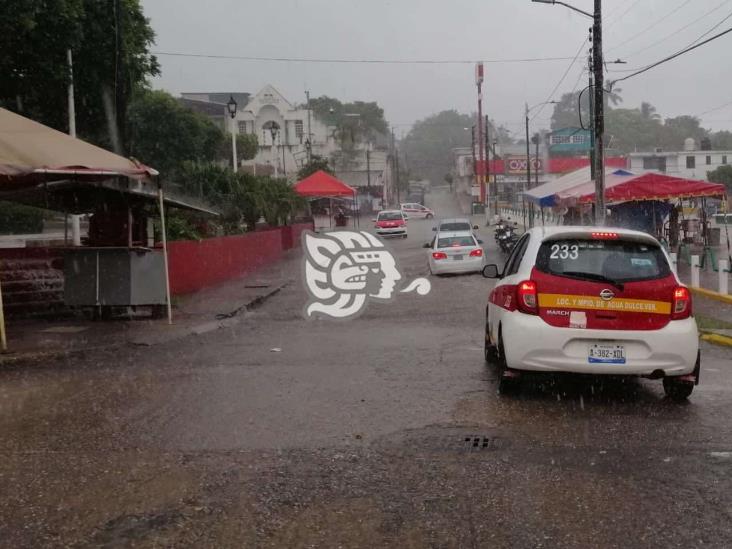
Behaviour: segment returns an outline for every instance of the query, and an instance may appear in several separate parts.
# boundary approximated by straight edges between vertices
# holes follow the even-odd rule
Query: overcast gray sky
[[[525,0],[284,0],[252,2],[237,0],[143,0],[143,6],[157,35],[156,51],[221,55],[300,58],[490,60],[545,57],[574,57],[582,47],[582,53],[554,95],[549,96],[572,61],[566,60],[525,63],[486,63],[485,102],[489,116],[519,132],[525,100],[531,106],[585,85],[586,39],[592,21],[563,7],[538,4]],[[292,101],[304,101],[304,90],[309,88],[312,96],[327,95],[344,100],[375,100],[385,109],[387,120],[405,133],[414,121],[448,108],[470,113],[477,108],[473,64],[347,64],[253,61],[161,56],[162,74],[153,84],[176,94],[185,91],[245,91],[254,93],[269,82]],[[641,67],[685,47],[730,15],[710,36],[732,26],[732,0],[604,0],[606,61],[623,58],[628,65],[608,65],[610,70]],[[732,63],[728,60],[732,45],[732,33],[669,63],[618,85],[623,91],[624,107],[637,107],[643,99],[652,103],[664,117],[685,114],[697,115],[726,103],[731,105],[700,116],[706,128],[732,128]],[[537,123],[548,127],[551,105],[538,115]],[[592,12],[593,0],[570,0],[577,7]]]

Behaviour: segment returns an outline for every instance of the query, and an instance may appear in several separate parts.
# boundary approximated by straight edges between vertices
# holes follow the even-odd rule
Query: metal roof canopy
[[[145,180],[139,180],[122,177],[112,177],[99,181],[89,181],[85,179],[64,179],[38,183],[15,190],[5,191],[0,190],[0,199],[67,213],[76,214],[90,213],[101,203],[124,196],[131,202],[146,203],[155,206],[158,199],[157,185]],[[172,193],[164,184],[164,203],[169,206],[203,213],[217,217],[220,213],[208,206],[194,199]]]

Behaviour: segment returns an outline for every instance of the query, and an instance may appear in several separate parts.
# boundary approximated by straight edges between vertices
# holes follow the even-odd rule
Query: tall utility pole
[[[68,94],[68,119],[69,135],[76,138],[76,126],[75,107],[72,52],[69,48],[67,51],[67,59],[69,75]],[[73,246],[81,246],[80,216],[71,214],[72,240]]]
[[[605,225],[605,216],[606,212],[604,192],[605,188],[604,181],[605,174],[604,165],[604,87],[603,64],[602,37],[602,0],[594,0],[593,48],[594,76],[594,133],[595,195],[595,222],[597,226]]]
[[[398,157],[398,153],[396,148],[394,131],[393,127],[391,131],[392,153],[392,166],[394,174],[394,180],[396,192],[397,200],[396,206],[399,208],[401,204],[399,185],[399,174]]]
[[[490,213],[491,190],[490,181],[490,150],[489,127],[489,119],[487,113],[484,117],[485,129],[483,139],[484,137],[485,163],[485,180],[486,192],[485,203],[488,207],[486,213]]]
[[[367,178],[367,188],[370,192],[371,185],[370,180],[370,143],[367,143],[366,150],[366,156]]]
[[[595,182],[595,162],[594,143],[595,143],[593,122],[594,118],[593,112],[594,110],[594,101],[593,97],[594,89],[592,51],[591,48],[588,58],[588,73],[589,77],[588,100],[590,117],[588,126],[590,129],[590,162],[591,180]],[[592,42],[592,27],[590,30],[590,42]]]
[[[525,103],[525,129],[526,151],[526,186],[525,190],[531,189],[531,164],[530,151],[529,128],[529,108],[527,103]],[[530,206],[529,219],[529,228],[533,227],[534,215],[533,201]]]
[[[473,168],[473,172],[474,180],[477,186],[479,180],[478,175],[478,170],[476,154],[476,138],[475,133],[476,127],[474,124],[471,128],[471,149]]]
[[[306,145],[307,159],[308,165],[311,161],[312,140],[311,125],[310,95],[309,90],[305,92],[307,103],[307,136]]]
[[[484,71],[483,62],[476,63],[476,82],[478,94],[478,122],[477,126],[478,136],[478,156],[479,166],[484,166],[483,133],[482,94],[482,86],[484,75]],[[480,203],[484,206],[486,199],[486,191],[483,176],[483,170],[479,168],[477,171],[478,173],[478,181],[480,193]]]
[[[604,192],[605,188],[604,181],[605,176],[604,163],[604,82],[603,70],[604,66],[602,47],[602,0],[594,0],[594,13],[589,13],[559,0],[531,0],[536,3],[551,4],[559,4],[593,19],[592,36],[592,72],[594,76],[594,86],[591,96],[594,100],[593,110],[594,118],[592,123],[594,139],[593,146],[594,155],[593,159],[595,188],[595,224],[601,226],[605,224],[605,216],[606,212]]]

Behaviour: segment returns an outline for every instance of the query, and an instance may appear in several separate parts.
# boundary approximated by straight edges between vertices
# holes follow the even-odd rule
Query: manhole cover
[[[467,450],[475,451],[482,450],[490,450],[498,448],[499,444],[499,440],[497,438],[493,437],[478,435],[465,435],[462,439],[462,447]]]

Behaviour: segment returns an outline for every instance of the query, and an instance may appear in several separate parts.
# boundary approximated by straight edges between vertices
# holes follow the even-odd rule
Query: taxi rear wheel
[[[502,395],[508,395],[515,394],[519,391],[520,385],[520,377],[508,375],[508,367],[506,361],[502,336],[499,329],[499,336],[498,343],[496,348],[497,356],[496,362],[497,366],[497,372],[499,376],[498,387],[498,393]]]
[[[682,401],[688,398],[691,394],[695,384],[691,381],[681,380],[674,377],[665,377],[663,380],[663,385],[666,396],[673,400]]]
[[[497,361],[497,350],[495,345],[491,342],[489,324],[487,311],[486,314],[484,345],[484,353],[485,361],[490,364],[495,364]]]

